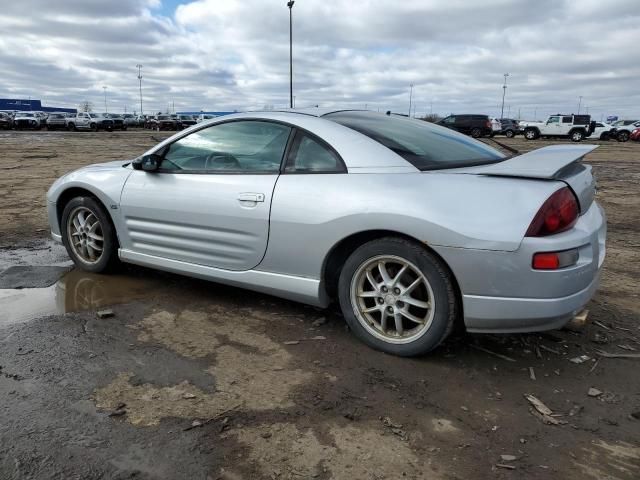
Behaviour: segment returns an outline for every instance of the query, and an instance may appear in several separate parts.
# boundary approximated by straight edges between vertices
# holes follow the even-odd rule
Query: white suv
[[[613,124],[614,129],[611,133],[611,137],[616,139],[621,142],[625,142],[629,140],[631,134],[636,128],[640,128],[640,120],[619,120]]]
[[[523,131],[525,139],[532,140],[542,137],[561,137],[568,138],[577,143],[592,134],[591,119],[590,115],[568,115],[556,114],[549,117],[546,122],[520,122],[520,126]]]

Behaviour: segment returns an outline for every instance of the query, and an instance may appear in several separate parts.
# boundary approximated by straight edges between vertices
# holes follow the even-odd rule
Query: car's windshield
[[[35,115],[31,113],[26,113],[21,115],[24,117],[27,117],[32,118],[30,117],[35,117]]]
[[[181,115],[178,117],[182,120],[193,120],[193,117],[189,115]]]
[[[328,114],[323,117],[355,130],[380,143],[399,155],[420,170],[429,170],[461,167],[485,164],[498,162],[506,158],[502,153],[480,142],[453,131],[424,121],[369,112],[353,111],[346,111]]]
[[[171,118],[167,115],[161,115],[157,117],[159,121],[160,120],[168,120]]]

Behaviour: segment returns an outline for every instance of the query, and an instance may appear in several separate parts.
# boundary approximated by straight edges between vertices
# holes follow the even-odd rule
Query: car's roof
[[[268,120],[286,123],[310,132],[328,142],[342,157],[348,169],[362,172],[374,169],[383,169],[390,172],[417,172],[416,168],[400,156],[381,144],[358,132],[328,119],[319,118],[326,114],[350,110],[330,109],[304,109],[304,113],[299,110],[289,111],[244,112],[225,115],[200,123],[195,126],[182,131],[181,136],[208,126],[235,120],[247,119],[256,120]],[[176,138],[171,137],[150,150],[146,154],[154,153]],[[384,115],[373,112],[369,112],[373,115]]]

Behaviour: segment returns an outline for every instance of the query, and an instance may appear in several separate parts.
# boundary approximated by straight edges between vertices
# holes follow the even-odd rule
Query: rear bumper
[[[571,230],[553,236],[537,238],[525,238],[518,249],[512,252],[434,247],[453,271],[461,291],[464,319],[467,331],[495,333],[542,331],[561,327],[586,305],[596,291],[599,283],[600,271],[605,257],[606,223],[604,211],[594,202]],[[573,266],[556,270],[535,270],[531,268],[532,255],[537,252],[569,250],[577,249],[579,253],[578,262]]]
[[[586,288],[572,295],[559,298],[524,298],[492,297],[469,295],[463,295],[463,307],[465,314],[465,323],[467,331],[482,333],[509,333],[542,331],[560,328],[573,318],[589,301],[595,293],[599,284],[599,273]]]

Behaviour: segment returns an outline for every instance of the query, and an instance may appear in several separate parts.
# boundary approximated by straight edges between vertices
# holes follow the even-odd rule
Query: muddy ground
[[[247,291],[138,268],[129,268],[108,277],[72,271],[63,249],[48,242],[43,197],[50,183],[62,173],[89,163],[137,156],[166,135],[132,130],[118,133],[0,133],[0,479],[310,479],[518,479],[640,479],[640,358],[603,358],[597,353],[640,354],[640,197],[640,144],[605,142],[588,158],[599,180],[599,197],[609,218],[608,252],[601,289],[589,306],[589,325],[579,333],[565,330],[540,334],[499,336],[457,335],[428,357],[404,360],[373,351],[353,339],[339,315]],[[537,415],[523,395],[534,395],[552,410],[552,416]],[[523,151],[552,143],[551,141],[501,140]],[[51,287],[14,289],[43,283],[64,274]],[[110,307],[114,316],[99,318],[95,312]],[[581,364],[569,361],[582,355],[590,357]]]

